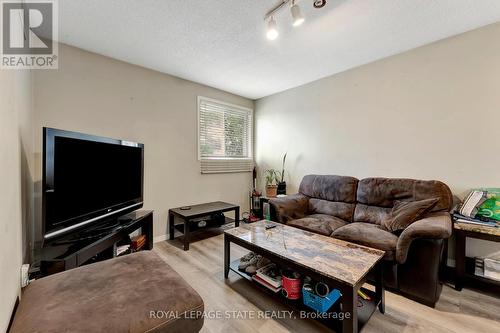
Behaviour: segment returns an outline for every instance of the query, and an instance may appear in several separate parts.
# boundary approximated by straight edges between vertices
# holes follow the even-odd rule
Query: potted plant
[[[285,169],[285,163],[287,155],[287,153],[285,153],[283,157],[282,166],[282,171],[276,173],[277,177],[276,182],[277,180],[277,194],[280,195],[286,195],[286,182],[284,181]]]
[[[276,171],[273,169],[269,169],[265,171],[266,187],[266,196],[270,198],[276,197],[277,195],[277,189],[278,187],[276,183],[277,183]]]

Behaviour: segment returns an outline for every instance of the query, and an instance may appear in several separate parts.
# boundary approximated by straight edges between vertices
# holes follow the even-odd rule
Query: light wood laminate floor
[[[231,272],[227,282],[223,277],[223,235],[215,235],[213,237],[193,242],[188,252],[182,251],[179,240],[159,242],[154,245],[154,251],[183,277],[203,298],[208,316],[223,318],[206,318],[202,332],[333,332],[314,320],[308,319],[296,319],[292,317],[269,319],[258,316],[278,314],[264,311],[291,311],[289,308],[255,287],[248,281]],[[386,311],[384,315],[376,311],[363,330],[364,333],[375,332],[480,332],[491,333],[500,332],[500,299],[465,289],[461,293],[448,286],[444,286],[440,299],[435,308],[425,306],[390,292],[386,292]],[[231,259],[246,254],[246,250],[232,244],[231,251]],[[226,320],[226,316],[233,317]]]

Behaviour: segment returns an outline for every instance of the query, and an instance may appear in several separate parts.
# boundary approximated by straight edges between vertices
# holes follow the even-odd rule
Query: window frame
[[[198,161],[207,160],[232,161],[236,161],[249,160],[254,161],[254,110],[250,108],[239,105],[229,103],[215,99],[202,96],[197,96],[197,149]],[[249,145],[248,150],[249,152],[248,157],[203,157],[201,153],[200,134],[200,109],[202,101],[210,102],[226,106],[232,108],[234,108],[249,112],[251,119],[249,135],[250,137],[248,141]]]

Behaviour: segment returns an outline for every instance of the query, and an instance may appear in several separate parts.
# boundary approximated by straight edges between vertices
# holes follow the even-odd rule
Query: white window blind
[[[203,173],[246,172],[253,170],[253,140],[252,136],[253,126],[253,110],[211,99],[203,97],[198,97],[198,151],[202,174]]]

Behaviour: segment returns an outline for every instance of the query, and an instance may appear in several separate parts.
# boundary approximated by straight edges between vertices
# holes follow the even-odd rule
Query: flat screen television
[[[143,204],[144,145],[139,143],[113,139],[49,128],[43,128],[43,139],[42,221],[44,241],[49,241],[68,234],[141,208]]]

